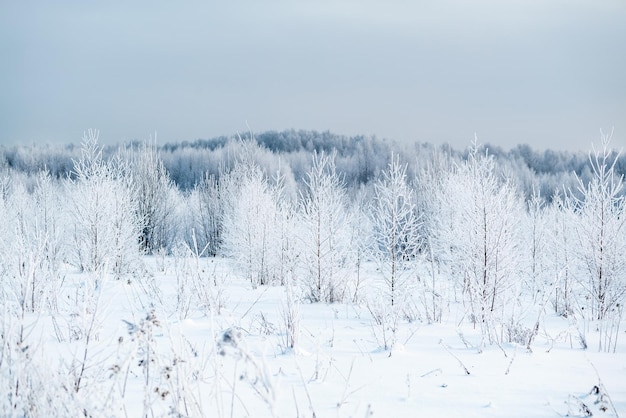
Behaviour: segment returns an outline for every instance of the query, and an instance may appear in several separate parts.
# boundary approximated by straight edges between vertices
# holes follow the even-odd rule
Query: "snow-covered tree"
[[[421,216],[419,233],[422,238],[422,249],[427,263],[423,265],[428,268],[427,277],[423,277],[420,283],[421,287],[421,293],[420,298],[422,302],[425,319],[430,322],[437,322],[442,320],[445,307],[450,298],[458,299],[453,292],[455,288],[443,273],[442,266],[449,254],[445,251],[441,252],[436,248],[441,226],[449,227],[449,221],[441,217],[442,204],[441,193],[444,187],[446,180],[454,168],[455,163],[449,150],[433,149],[429,158],[422,162],[420,169],[416,174],[415,187],[417,211]]]
[[[348,283],[348,289],[350,298],[353,303],[358,303],[364,300],[367,296],[367,290],[369,283],[367,275],[363,273],[363,265],[369,258],[371,253],[369,241],[372,235],[372,226],[370,212],[372,196],[373,192],[371,187],[361,187],[355,194],[348,209],[349,226],[350,230],[349,253],[350,258],[349,265],[353,267],[353,271]]]
[[[579,189],[582,199],[576,199],[575,206],[578,219],[574,226],[576,240],[577,258],[580,263],[579,283],[584,290],[584,298],[580,303],[586,305],[589,311],[589,319],[598,320],[600,324],[599,350],[607,350],[614,349],[619,332],[616,327],[622,316],[624,300],[626,296],[626,227],[626,201],[623,194],[623,177],[615,174],[615,165],[619,156],[613,154],[610,149],[610,136],[602,138],[602,149],[590,152],[590,161],[593,172],[592,180],[587,184],[579,179]]]
[[[33,194],[37,227],[41,229],[43,234],[46,238],[45,249],[45,261],[48,265],[48,269],[53,272],[58,272],[66,254],[65,232],[67,221],[64,217],[65,213],[63,203],[65,192],[59,183],[54,180],[48,171],[43,171],[38,175],[36,184]]]
[[[73,261],[83,271],[92,272],[108,270],[113,272],[119,277],[134,270],[138,266],[140,250],[139,245],[141,222],[137,215],[137,204],[132,188],[132,181],[126,163],[120,159],[108,162],[103,159],[102,150],[98,143],[98,131],[90,130],[83,136],[81,158],[75,162],[74,171],[75,179],[69,183],[68,191],[71,195],[70,210],[73,222]]]
[[[142,223],[142,227],[140,239],[142,249],[148,253],[164,248],[171,250],[171,246],[174,242],[173,237],[176,227],[175,218],[175,201],[172,197],[172,190],[175,186],[169,176],[160,157],[155,143],[151,141],[143,143],[139,151],[133,153],[130,157],[133,182],[134,199],[136,200],[138,216]]]
[[[43,270],[46,238],[41,229],[36,227],[35,206],[31,197],[21,184],[13,187],[9,199],[4,206],[3,220],[6,224],[1,238],[0,271],[0,278],[4,295],[4,304],[23,312],[40,312],[43,306],[46,282],[44,275],[48,273]]]
[[[518,232],[523,204],[515,189],[496,174],[494,158],[480,152],[476,144],[470,151],[467,161],[457,167],[447,178],[439,195],[439,223],[432,243],[451,269],[451,273],[462,286],[464,301],[469,308],[471,321],[480,325],[484,342],[492,343],[503,341],[506,324],[515,321],[520,253]]]
[[[575,299],[577,299],[574,277],[576,272],[575,262],[576,258],[575,249],[575,239],[573,229],[577,217],[570,199],[564,199],[560,193],[556,193],[552,200],[552,204],[545,210],[546,223],[548,237],[546,250],[547,268],[547,277],[551,286],[554,287],[552,298],[552,304],[556,313],[566,318],[574,313]]]
[[[224,214],[224,252],[233,257],[248,279],[253,286],[269,284],[272,280],[270,259],[271,249],[276,243],[275,239],[276,233],[274,222],[277,208],[269,183],[257,165],[240,163],[235,168],[229,175],[227,189],[227,208]]]
[[[270,247],[270,268],[275,281],[282,285],[286,285],[288,281],[293,281],[294,273],[298,262],[300,249],[297,244],[295,234],[297,218],[295,203],[291,197],[289,191],[293,177],[288,166],[283,172],[282,165],[272,178],[271,192],[275,207],[273,222],[275,234],[275,240],[274,245]],[[288,285],[293,288],[288,291],[292,297],[294,293],[294,282]]]
[[[299,234],[302,245],[302,258],[303,270],[302,283],[306,297],[312,302],[341,302],[346,295],[346,264],[349,259],[349,228],[345,200],[345,189],[343,181],[335,169],[334,162],[334,155],[320,154],[315,153],[313,157],[313,165],[307,176],[305,183],[305,189],[301,196],[300,213],[300,225]]]
[[[55,312],[58,308],[58,301],[62,280],[61,265],[66,255],[65,232],[67,221],[62,203],[65,196],[64,189],[50,177],[49,171],[39,173],[36,177],[36,183],[31,194],[22,187],[18,187],[11,199],[11,206],[15,214],[10,222],[15,228],[14,243],[18,244],[7,250],[21,258],[30,253],[29,259],[38,261],[33,267],[31,285],[31,310],[38,311],[49,309]]]
[[[420,225],[420,234],[425,240],[425,246],[429,246],[428,242],[435,233],[438,228],[438,218],[440,207],[440,203],[438,197],[450,172],[453,171],[455,163],[450,153],[446,153],[442,150],[433,150],[431,156],[421,165],[419,170],[416,174],[415,184],[416,204],[418,212],[422,214],[422,221]]]
[[[214,256],[218,254],[222,246],[223,234],[224,210],[224,205],[223,188],[218,181],[215,176],[207,174],[203,181],[196,185],[189,196],[188,200],[189,208],[189,214],[188,219],[191,224],[187,230],[194,230],[198,244],[202,248],[206,247],[208,255]]]
[[[415,284],[414,268],[421,244],[419,232],[420,221],[415,209],[415,198],[412,188],[407,184],[406,165],[401,165],[398,157],[393,155],[388,167],[384,170],[375,185],[375,194],[371,212],[371,221],[373,226],[372,247],[372,254],[378,265],[385,282],[385,288],[389,305],[393,307],[397,305],[402,306],[405,297],[411,294],[411,289]]]
[[[525,246],[527,249],[526,274],[525,285],[533,297],[543,296],[544,285],[546,280],[547,266],[547,222],[545,201],[538,191],[533,190],[533,193],[527,203],[527,215],[524,220],[524,232]]]

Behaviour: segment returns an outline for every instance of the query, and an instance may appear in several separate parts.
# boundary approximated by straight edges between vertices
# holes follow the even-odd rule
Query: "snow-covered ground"
[[[5,357],[0,363],[5,380],[9,373],[22,373],[24,382],[36,372],[42,380],[51,379],[48,390],[75,401],[92,416],[321,417],[540,417],[571,416],[626,416],[626,336],[622,330],[616,353],[598,353],[591,342],[595,333],[589,331],[590,348],[582,350],[578,333],[570,320],[552,315],[548,306],[530,352],[524,344],[488,345],[480,351],[481,333],[463,318],[463,306],[450,302],[441,323],[401,322],[393,350],[383,350],[368,306],[345,304],[299,304],[299,335],[295,349],[287,349],[285,330],[286,292],[283,286],[253,288],[234,271],[227,259],[199,259],[202,278],[211,282],[211,295],[199,299],[180,272],[185,271],[174,258],[145,258],[153,279],[132,282],[104,280],[98,289],[89,289],[90,276],[67,273],[59,312],[74,312],[69,314],[25,316],[27,356],[12,354],[12,364]],[[22,322],[5,314],[3,330],[16,330]],[[198,306],[197,300],[223,301],[220,310]],[[375,281],[374,267],[364,270]],[[57,408],[59,417],[70,413]],[[195,302],[185,310],[185,300]]]

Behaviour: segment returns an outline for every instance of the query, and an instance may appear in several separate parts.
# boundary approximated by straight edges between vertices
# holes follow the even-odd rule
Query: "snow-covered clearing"
[[[38,379],[45,383],[42,396],[55,396],[61,404],[65,397],[94,416],[320,417],[528,417],[587,416],[583,404],[596,416],[626,415],[626,338],[622,335],[615,353],[597,353],[594,348],[581,349],[577,327],[564,318],[556,316],[547,307],[531,352],[522,344],[489,345],[480,353],[481,333],[462,317],[465,311],[461,303],[449,303],[441,323],[401,322],[395,346],[390,352],[382,349],[370,311],[366,305],[310,303],[299,304],[299,331],[296,349],[286,349],[285,322],[285,286],[253,287],[240,278],[228,259],[202,257],[200,269],[212,283],[212,291],[222,290],[220,310],[194,306],[180,313],[183,278],[178,276],[177,258],[145,258],[154,279],[138,281],[103,280],[99,289],[88,290],[90,276],[67,273],[60,311],[75,313],[62,316],[37,315],[24,317],[26,357],[6,350],[15,346],[4,344],[1,373],[22,373],[21,380],[35,387]],[[21,320],[4,313],[3,338],[20,327]],[[363,274],[376,281],[375,267],[367,265]],[[83,376],[75,396],[71,396],[78,376]],[[527,315],[530,328],[536,319],[536,312]],[[60,417],[70,413],[71,409],[56,409]],[[586,336],[591,339],[596,335],[591,329]],[[601,398],[592,391],[598,385]],[[2,416],[11,416],[10,410],[3,410]]]

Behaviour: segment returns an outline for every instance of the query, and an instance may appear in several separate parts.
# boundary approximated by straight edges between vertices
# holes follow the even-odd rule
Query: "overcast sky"
[[[622,0],[396,0],[378,1],[356,0],[214,1],[0,1],[0,144],[43,142],[58,143],[78,142],[85,128],[100,128],[102,142],[115,143],[133,139],[145,139],[157,131],[159,143],[235,134],[249,128],[255,131],[294,129],[329,130],[343,135],[370,134],[399,141],[446,142],[464,149],[477,133],[480,143],[491,143],[507,148],[525,142],[538,149],[589,149],[591,143],[600,139],[600,129],[614,130],[613,145],[626,147],[626,1]]]

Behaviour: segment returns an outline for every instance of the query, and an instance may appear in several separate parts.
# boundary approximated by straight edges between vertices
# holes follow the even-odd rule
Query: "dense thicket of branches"
[[[0,303],[17,303],[24,310],[56,309],[62,264],[93,274],[95,288],[102,273],[130,280],[144,273],[141,254],[186,254],[230,257],[253,286],[288,284],[301,300],[330,303],[343,302],[372,303],[371,312],[378,323],[385,348],[393,345],[398,320],[440,321],[446,300],[465,304],[467,319],[481,328],[485,343],[532,341],[532,331],[523,329],[520,315],[537,304],[551,302],[556,314],[583,321],[580,334],[599,329],[599,348],[615,349],[626,293],[625,233],[624,158],[610,148],[609,138],[602,137],[602,150],[590,154],[549,151],[538,152],[523,144],[508,151],[495,147],[474,145],[462,151],[425,144],[401,144],[366,136],[351,137],[307,131],[274,132],[158,146],[153,142],[134,142],[118,147],[101,147],[97,131],[88,131],[81,146],[19,146],[0,148],[0,213],[5,221],[0,226]],[[360,268],[364,261],[378,262],[379,279],[361,276]],[[200,274],[195,287],[202,290]],[[428,265],[428,281],[422,275]]]

